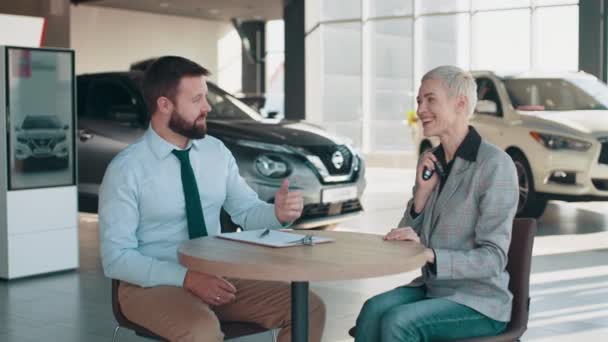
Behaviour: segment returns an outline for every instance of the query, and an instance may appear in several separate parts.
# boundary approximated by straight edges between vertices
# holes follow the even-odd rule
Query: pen
[[[270,233],[270,229],[266,228],[259,236],[259,238],[263,238],[264,237]]]

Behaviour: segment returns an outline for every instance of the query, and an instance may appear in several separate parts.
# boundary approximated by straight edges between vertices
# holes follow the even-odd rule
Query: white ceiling
[[[250,20],[265,20],[282,19],[283,13],[283,0],[126,0],[72,0],[74,4],[83,3],[90,5],[141,11],[161,14],[182,16],[214,20],[228,20],[235,18],[245,21]]]

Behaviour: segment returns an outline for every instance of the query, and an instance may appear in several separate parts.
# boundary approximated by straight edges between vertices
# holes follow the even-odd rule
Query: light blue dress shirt
[[[180,243],[188,240],[188,234],[184,195],[181,181],[180,162],[170,151],[178,148],[163,139],[150,127],[142,138],[118,154],[107,168],[99,193],[99,227],[102,264],[107,277],[146,287],[165,285],[182,287],[187,270],[178,261],[177,250]],[[282,227],[275,215],[273,205],[263,202],[239,175],[238,167],[231,153],[220,140],[210,136],[189,142],[191,163],[196,176],[208,235],[216,235],[221,232],[219,216],[222,205],[231,216],[233,221],[245,229],[277,228]]]

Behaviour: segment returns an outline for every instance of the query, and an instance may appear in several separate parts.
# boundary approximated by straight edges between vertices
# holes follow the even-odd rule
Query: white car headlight
[[[529,133],[536,141],[540,143],[547,148],[553,150],[571,150],[584,152],[590,149],[592,145],[591,143],[581,140],[555,135],[543,133],[533,131]]]

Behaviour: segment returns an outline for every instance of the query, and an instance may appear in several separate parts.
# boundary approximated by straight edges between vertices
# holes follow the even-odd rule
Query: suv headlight
[[[289,171],[288,164],[278,156],[266,155],[261,155],[255,159],[254,163],[257,171],[264,176],[274,178],[282,178],[288,175]]]
[[[571,150],[584,152],[590,149],[592,145],[591,143],[581,140],[555,135],[543,133],[533,131],[529,133],[536,141],[540,143],[547,148],[553,150]]]

